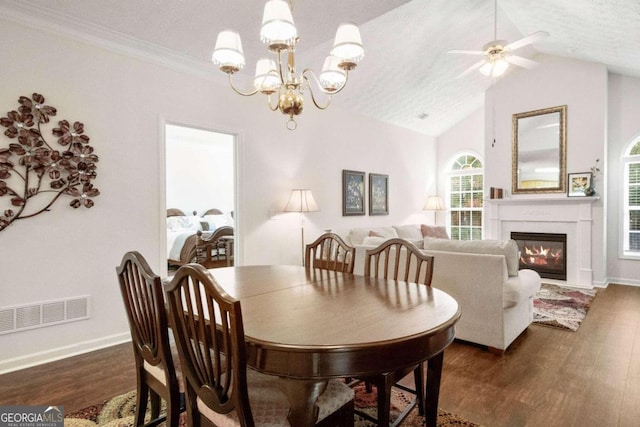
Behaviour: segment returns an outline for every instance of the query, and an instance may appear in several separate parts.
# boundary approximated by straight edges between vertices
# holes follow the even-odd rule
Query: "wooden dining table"
[[[291,406],[289,420],[292,426],[314,426],[317,417],[316,399],[323,391],[329,378],[362,377],[393,371],[428,361],[427,370],[425,411],[428,426],[436,426],[440,381],[444,349],[454,340],[454,326],[460,315],[460,309],[455,299],[437,288],[437,282],[431,287],[417,284],[287,265],[266,265],[262,266],[241,266],[210,269],[212,275],[228,293],[242,303],[248,366],[260,372],[281,378],[282,390],[287,396]]]

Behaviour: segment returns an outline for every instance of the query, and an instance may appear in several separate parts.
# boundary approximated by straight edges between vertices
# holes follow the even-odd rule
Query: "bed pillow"
[[[167,218],[167,228],[171,231],[197,231],[201,229],[199,218],[192,216],[174,216]]]
[[[420,229],[423,237],[439,238],[444,239],[449,239],[445,226],[432,226],[421,224]]]
[[[424,237],[424,250],[434,250],[455,252],[502,255],[505,257],[508,272],[508,276],[513,277],[518,276],[519,265],[518,248],[517,243],[511,239],[506,241],[490,240],[472,240],[468,241],[443,239],[439,238]]]
[[[226,214],[219,214],[217,215],[205,215],[201,220],[208,223],[209,230],[215,230],[220,227],[225,226],[229,226],[234,227],[234,220],[230,215]]]

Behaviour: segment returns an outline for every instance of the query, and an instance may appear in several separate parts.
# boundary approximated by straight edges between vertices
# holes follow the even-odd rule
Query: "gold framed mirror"
[[[513,114],[512,119],[512,194],[541,193],[566,193],[566,105],[527,112]]]

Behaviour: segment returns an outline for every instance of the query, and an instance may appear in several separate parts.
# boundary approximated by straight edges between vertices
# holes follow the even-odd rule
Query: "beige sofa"
[[[404,226],[369,228],[355,228],[340,234],[346,242],[356,247],[355,274],[364,274],[365,250],[374,247],[386,238],[399,237],[412,241],[426,253],[434,256],[434,271],[432,285],[446,292],[455,298],[461,307],[462,315],[456,326],[456,338],[486,346],[491,350],[499,353],[505,350],[533,321],[533,298],[540,287],[540,276],[534,270],[518,270],[518,249],[514,241],[503,242],[486,240],[480,241],[460,241],[423,237],[419,225],[406,225]]]

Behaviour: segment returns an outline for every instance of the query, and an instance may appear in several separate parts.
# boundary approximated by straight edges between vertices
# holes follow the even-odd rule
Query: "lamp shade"
[[[319,211],[319,208],[312,194],[312,191],[308,189],[293,189],[288,202],[284,209],[285,212],[312,212]]]
[[[338,66],[341,61],[339,58],[330,55],[325,59],[322,71],[319,77],[321,85],[327,92],[334,92],[340,90],[345,84],[347,79],[346,72]]]
[[[340,25],[336,33],[334,44],[331,54],[332,55],[344,61],[358,62],[363,58],[364,54],[360,32],[357,25],[353,23],[345,23]]]
[[[446,210],[446,208],[443,200],[442,197],[435,195],[430,195],[428,197],[424,207],[423,210],[432,211],[439,211]]]
[[[262,58],[256,63],[256,71],[254,81],[254,87],[261,92],[267,94],[275,92],[280,87],[281,83],[274,59]]]
[[[213,62],[219,65],[221,70],[225,72],[236,72],[243,68],[245,63],[240,35],[236,32],[231,30],[220,31],[218,35],[212,57]]]
[[[262,25],[260,33],[261,39],[264,43],[268,44],[272,49],[283,49],[285,46],[292,45],[297,37],[297,30],[294,23],[291,11],[288,4],[283,0],[269,0],[265,5],[264,9]]]

